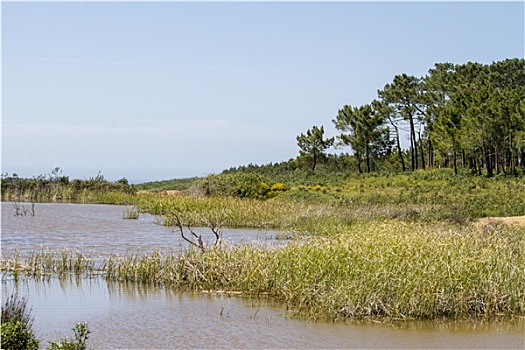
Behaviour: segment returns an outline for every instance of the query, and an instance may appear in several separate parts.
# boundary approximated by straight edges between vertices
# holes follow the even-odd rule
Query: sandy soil
[[[167,190],[166,193],[169,196],[174,196],[179,195],[183,192],[182,191],[176,190]]]
[[[488,224],[500,222],[509,225],[515,225],[523,227],[525,227],[525,216],[515,216],[513,217],[489,217],[480,219],[474,224],[482,225],[486,225]]]

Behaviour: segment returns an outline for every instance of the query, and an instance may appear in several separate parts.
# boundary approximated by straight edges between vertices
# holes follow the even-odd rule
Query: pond
[[[129,206],[87,204],[37,203],[35,207],[35,216],[14,216],[15,211],[12,203],[2,201],[2,252],[6,257],[17,248],[22,258],[29,252],[38,249],[46,249],[59,250],[63,248],[75,249],[98,256],[106,256],[114,253],[118,254],[135,253],[150,253],[156,250],[165,251],[177,251],[184,248],[188,245],[173,228],[161,225],[162,219],[159,217],[141,213],[138,219],[123,219],[124,212]],[[230,243],[257,242],[275,244],[280,244],[282,240],[276,240],[277,232],[270,231],[234,229],[224,228],[223,233],[223,240],[226,244]],[[195,228],[196,233],[202,234],[204,240],[212,238],[213,234],[209,228]],[[31,206],[23,203],[21,205]]]
[[[523,349],[525,345],[524,334],[525,320],[521,318],[501,321],[412,321],[385,323],[371,321],[339,323],[311,322],[289,318],[283,306],[263,300],[242,298],[233,296],[181,293],[168,288],[146,286],[130,283],[109,283],[99,277],[66,280],[52,277],[44,280],[26,279],[14,280],[10,275],[2,275],[2,299],[12,293],[27,297],[35,318],[34,327],[45,348],[49,340],[56,340],[72,333],[71,329],[76,322],[87,321],[92,332],[88,346],[98,349],[133,348],[342,348],[499,348]],[[125,207],[104,205],[58,204],[36,204],[35,216],[15,217],[12,203],[2,203],[2,256],[8,256],[18,248],[21,256],[33,250],[46,247],[50,249],[73,248],[106,256],[114,252],[118,254],[183,249],[185,244],[171,229],[157,224],[158,218],[142,214],[138,220],[125,220],[121,218]],[[224,229],[225,240],[235,244],[252,241],[278,243],[275,239],[276,232],[236,230]]]

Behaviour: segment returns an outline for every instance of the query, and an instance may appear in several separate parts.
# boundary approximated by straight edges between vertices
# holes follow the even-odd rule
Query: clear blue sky
[[[298,156],[296,136],[315,125],[324,125],[329,137],[336,134],[331,121],[343,105],[362,105],[377,97],[377,91],[401,72],[422,77],[437,62],[465,63],[471,61],[486,63],[524,55],[524,2],[443,2],[231,3],[94,3],[4,3],[2,10],[2,171],[28,177],[49,172],[58,165],[71,178],[88,178],[100,172],[111,181],[125,176],[133,182],[205,175],[238,165],[278,162]]]

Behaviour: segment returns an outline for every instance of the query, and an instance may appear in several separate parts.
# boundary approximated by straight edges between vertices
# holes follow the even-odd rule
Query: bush
[[[308,190],[310,191],[314,191],[316,192],[320,190],[321,190],[322,186],[318,185],[314,185],[316,186],[308,186]]]
[[[0,344],[2,349],[17,350],[35,350],[39,349],[40,341],[35,335],[32,329],[32,324],[33,320],[30,314],[32,310],[27,308],[27,300],[23,298],[19,299],[17,295],[11,295],[6,301],[2,308],[1,321],[1,335]],[[87,323],[77,323],[73,328],[75,335],[74,341],[67,337],[58,342],[50,342],[51,346],[45,350],[86,350],[86,342],[90,333]]]
[[[23,298],[19,299],[17,295],[11,295],[6,301],[2,308],[1,319],[1,344],[3,349],[38,349],[39,345],[39,341],[35,336],[32,330],[32,325],[31,310],[27,308],[27,300]]]
[[[51,346],[45,350],[85,350],[87,347],[86,343],[90,333],[86,322],[82,323],[78,323],[74,326],[72,330],[74,331],[75,336],[74,340],[67,337],[60,341],[56,342],[50,342]]]
[[[285,184],[281,183],[274,183],[276,184],[272,185],[271,190],[275,192],[279,192],[287,190],[286,189]]]
[[[39,348],[39,340],[35,336],[32,330],[27,328],[27,324],[19,321],[10,320],[6,322],[2,322],[1,327],[1,343],[2,349],[21,350],[31,350]]]
[[[270,191],[271,187],[267,184],[268,179],[261,175],[246,173],[235,173],[231,174],[210,175],[196,183],[189,192],[200,194],[206,196],[230,196],[244,198],[266,198],[266,196]]]

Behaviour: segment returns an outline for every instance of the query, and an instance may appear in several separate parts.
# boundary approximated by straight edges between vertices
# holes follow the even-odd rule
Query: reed
[[[139,218],[140,214],[140,208],[136,206],[134,206],[132,207],[126,208],[123,212],[122,218],[125,219],[133,219],[135,220]]]
[[[88,263],[80,264],[84,268],[74,268],[70,261],[75,261],[79,256],[70,251],[65,264],[59,259],[35,253],[28,261],[13,263],[9,266],[29,266],[28,271],[66,271],[74,273],[102,272],[108,280],[161,284],[184,290],[205,291],[227,291],[272,298],[280,301],[299,315],[314,319],[323,318],[334,320],[350,318],[381,317],[392,319],[449,317],[457,318],[525,315],[525,230],[499,225],[479,227],[450,224],[410,223],[399,221],[356,222],[352,225],[334,224],[317,230],[332,230],[330,237],[324,232],[314,232],[310,237],[279,247],[263,245],[226,246],[202,252],[192,249],[179,253],[172,252],[143,255],[112,256],[97,266]]]
[[[74,250],[68,249],[63,249],[57,252],[46,249],[32,252],[25,260],[22,260],[17,251],[11,256],[6,258],[2,257],[0,264],[0,270],[6,272],[13,273],[16,278],[18,274],[30,276],[39,277],[45,275],[56,274],[60,276],[68,274],[73,274],[78,276],[83,275],[87,275],[96,270],[95,259],[89,254]]]

